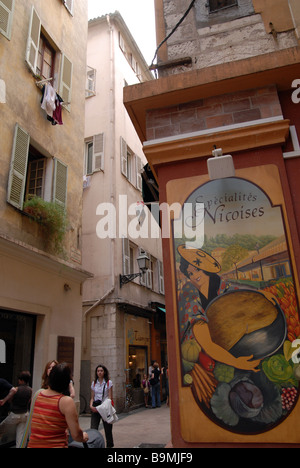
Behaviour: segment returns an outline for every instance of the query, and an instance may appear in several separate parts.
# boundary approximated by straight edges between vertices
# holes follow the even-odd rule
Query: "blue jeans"
[[[159,407],[161,406],[160,393],[160,384],[158,381],[158,383],[152,386],[152,408]]]

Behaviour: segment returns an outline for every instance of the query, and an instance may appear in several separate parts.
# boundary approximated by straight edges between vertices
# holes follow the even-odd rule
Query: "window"
[[[41,33],[39,45],[37,64],[36,73],[44,79],[48,79],[54,76],[54,72],[55,50],[51,46],[45,37]]]
[[[119,46],[124,55],[124,56],[131,67],[132,69],[135,73],[139,80],[141,79],[141,70],[139,64],[135,58],[133,54],[128,48],[120,32],[119,33]]]
[[[122,255],[123,263],[122,274],[124,275],[128,275],[138,273],[139,271],[137,260],[138,254],[139,256],[140,251],[135,244],[131,242],[128,238],[123,237],[122,240]]]
[[[17,124],[15,130],[10,171],[8,187],[7,200],[10,204],[17,208],[22,210],[24,202],[29,195],[36,195],[48,201],[56,202],[63,207],[66,207],[67,197],[67,176],[68,168],[63,162],[55,158],[48,158],[43,155],[32,146],[30,144],[30,135]]]
[[[58,76],[58,80],[54,79],[52,84],[58,91],[58,93],[62,98],[66,108],[68,111],[71,100],[73,65],[63,52],[60,52],[58,47],[54,43],[47,32],[42,26],[41,21],[37,12],[34,7],[32,8],[26,52],[26,62],[33,74],[48,79],[48,78]]]
[[[0,0],[0,33],[8,39],[10,40],[11,39],[11,35],[12,23],[13,15],[15,0]]]
[[[25,198],[27,199],[28,197],[35,196],[42,198],[44,197],[45,176],[46,168],[46,158],[40,155],[36,158],[34,154],[34,149],[30,148],[29,152],[28,167],[27,177],[26,194]]]
[[[125,42],[120,32],[119,33],[119,46],[123,53],[126,55],[126,51]]]
[[[92,140],[86,141],[85,150],[85,174],[90,175],[97,171],[104,170],[104,135],[103,133],[95,135]]]
[[[96,94],[96,70],[93,68],[88,66],[87,69],[86,89],[86,98],[88,97],[95,96]]]
[[[238,4],[237,0],[209,0],[209,4],[210,12],[214,12],[229,7],[238,5]]]
[[[141,158],[134,154],[133,152],[127,144],[125,140],[121,136],[121,170],[122,174],[126,177],[131,184],[135,186],[138,190],[142,191],[142,169],[143,167]]]
[[[93,173],[93,142],[90,142],[86,143],[86,175],[89,175]]]

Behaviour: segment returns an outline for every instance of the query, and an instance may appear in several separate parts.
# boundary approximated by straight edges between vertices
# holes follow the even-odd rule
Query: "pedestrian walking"
[[[153,365],[153,371],[151,376],[150,383],[152,391],[152,408],[159,407],[161,406],[160,389],[160,378],[161,370],[159,369],[159,365],[157,361],[155,361]]]
[[[16,430],[16,447],[19,448],[28,417],[31,398],[32,394],[32,390],[29,385],[31,377],[30,372],[24,371],[19,374],[18,379],[18,386],[13,388],[15,389],[10,392],[8,397],[5,401],[11,401],[11,411],[4,421],[0,425],[0,435],[4,434],[8,429],[9,426],[15,426]]]
[[[91,429],[95,429],[98,430],[101,419],[102,419],[105,433],[106,443],[106,448],[112,448],[114,444],[112,432],[113,425],[108,423],[101,418],[101,416],[97,410],[96,407],[102,404],[105,400],[109,398],[113,401],[113,383],[109,378],[109,374],[107,368],[102,365],[98,365],[95,370],[95,377],[92,383],[91,388],[91,398],[90,402],[91,418]]]

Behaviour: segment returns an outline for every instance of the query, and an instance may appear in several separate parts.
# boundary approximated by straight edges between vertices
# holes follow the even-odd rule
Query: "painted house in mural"
[[[79,394],[82,312],[82,283],[92,275],[82,269],[81,260],[82,181],[84,128],[85,79],[88,1],[63,1],[41,2],[36,0],[0,1],[0,80],[1,84],[0,123],[1,148],[0,153],[0,255],[1,259],[0,288],[0,341],[5,342],[6,360],[0,363],[0,375],[16,386],[19,371],[28,370],[32,373],[32,385],[34,389],[40,388],[42,375],[47,362],[54,359],[65,360],[72,366],[76,393],[76,402],[79,402]],[[33,202],[28,208],[27,201]]]
[[[123,104],[123,88],[127,85],[153,81],[153,77],[133,37],[120,14],[116,12],[89,21],[87,58],[88,72],[86,106],[85,141],[85,169],[83,201],[83,266],[95,275],[85,283],[83,290],[83,337],[81,393],[89,402],[90,396],[90,385],[97,365],[102,362],[109,370],[114,386],[114,401],[119,411],[144,402],[142,390],[138,384],[138,378],[143,379],[143,373],[147,373],[152,359],[157,359],[162,366],[167,362],[167,348],[165,326],[164,288],[161,239],[158,226],[155,221],[157,236],[151,236],[151,222],[148,209],[142,205],[142,169],[147,163],[141,143]],[[149,258],[149,269],[140,278],[137,274],[127,285],[120,282],[120,276],[139,273],[138,257],[145,252]],[[108,223],[114,219],[115,223],[110,235]],[[134,392],[132,398],[127,394],[132,387]],[[106,209],[110,210],[108,219]],[[136,223],[137,230],[133,229]]]
[[[287,247],[286,239],[283,235],[281,238],[276,239],[264,247],[254,252],[249,252],[249,256],[237,264],[235,269],[234,269],[223,274],[229,279],[237,279],[244,283],[249,281],[254,283],[264,281],[266,282],[281,279],[289,278],[292,274]]]
[[[165,0],[156,0],[158,55],[152,68],[156,70],[157,81],[124,89],[124,102],[138,133],[151,169],[159,186],[159,203],[203,203],[205,242],[189,249],[185,238],[163,239],[169,355],[173,357],[169,363],[172,406],[172,440],[174,447],[198,447],[274,444],[299,444],[299,364],[295,344],[300,334],[298,298],[299,294],[300,224],[298,175],[300,171],[298,137],[300,130],[298,89],[300,73],[300,3],[293,0],[229,0],[220,2],[199,0],[176,3]],[[212,165],[222,167],[216,174],[209,171]],[[227,175],[225,162],[233,162]],[[216,148],[224,158],[212,155]]]

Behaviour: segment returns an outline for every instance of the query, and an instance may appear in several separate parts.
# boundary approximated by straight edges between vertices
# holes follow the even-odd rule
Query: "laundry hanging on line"
[[[47,119],[54,125],[63,125],[62,116],[62,108],[61,104],[63,100],[56,92],[50,83],[46,83],[42,89],[42,93],[41,108],[45,111],[47,115]]]

